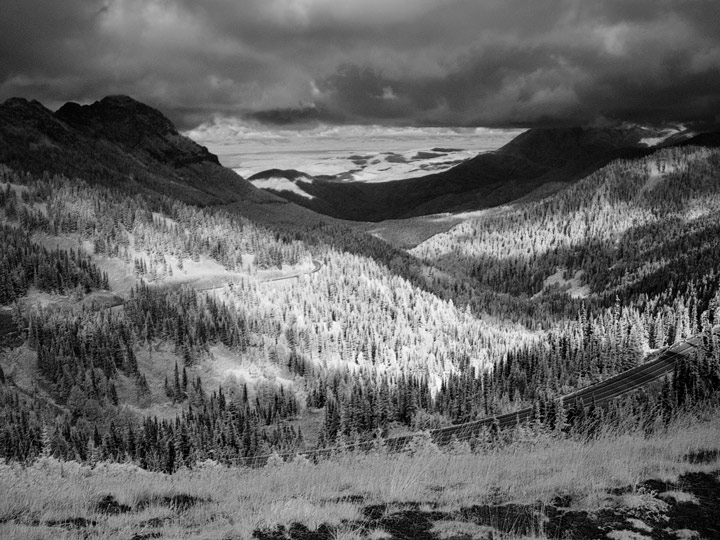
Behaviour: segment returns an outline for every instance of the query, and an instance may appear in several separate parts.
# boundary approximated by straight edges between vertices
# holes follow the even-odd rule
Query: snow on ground
[[[288,191],[309,199],[312,199],[316,198],[303,190],[292,181],[282,177],[271,177],[269,178],[253,180],[250,182],[255,186],[261,189],[269,189],[277,191]]]

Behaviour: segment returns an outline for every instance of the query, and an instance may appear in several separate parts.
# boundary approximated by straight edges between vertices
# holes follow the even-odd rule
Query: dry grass
[[[448,540],[460,537],[475,540],[485,540],[499,533],[496,529],[489,527],[461,521],[437,521],[431,532],[437,536],[439,540]]]
[[[315,465],[301,461],[257,469],[230,469],[210,462],[172,475],[145,472],[130,465],[101,464],[93,469],[43,458],[31,467],[0,465],[0,538],[130,538],[137,534],[159,534],[161,538],[211,539],[252,537],[253,530],[300,522],[313,531],[323,524],[330,525],[337,538],[383,538],[386,532],[361,528],[363,505],[390,503],[390,508],[412,500],[442,511],[453,511],[476,504],[508,502],[529,503],[548,500],[559,494],[569,494],[588,510],[616,503],[607,497],[608,488],[636,486],[646,478],[673,480],[685,471],[711,471],[720,468],[720,461],[693,465],[683,458],[689,453],[720,447],[720,414],[715,410],[702,420],[686,419],[655,435],[607,433],[593,441],[543,439],[477,453],[439,452],[431,447],[414,455],[395,454],[342,455]],[[102,512],[97,503],[110,494],[119,513]],[[463,526],[452,523],[438,523],[436,532],[441,536]],[[463,533],[480,537],[486,531],[475,529]],[[642,499],[642,489],[625,496]],[[80,528],[69,521],[87,520]]]

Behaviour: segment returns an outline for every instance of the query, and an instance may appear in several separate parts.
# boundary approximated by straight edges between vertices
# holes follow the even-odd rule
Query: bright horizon
[[[351,158],[365,157],[368,163],[352,176],[355,181],[373,182],[402,179],[446,170],[458,162],[488,151],[496,150],[524,131],[507,129],[452,127],[395,127],[375,125],[342,125],[318,124],[301,129],[269,126],[254,122],[246,122],[233,119],[219,119],[183,133],[217,155],[223,165],[233,169],[245,178],[269,169],[295,169],[311,175],[335,175],[358,169],[358,165]],[[388,154],[396,154],[390,161],[386,160]],[[421,165],[432,169],[422,169]]]

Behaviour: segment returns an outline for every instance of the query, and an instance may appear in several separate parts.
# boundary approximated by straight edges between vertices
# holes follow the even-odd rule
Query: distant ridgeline
[[[97,174],[71,163],[65,176],[61,158],[46,175],[35,165],[19,168],[23,155],[18,145],[3,155],[14,167],[0,169],[0,301],[22,339],[0,352],[0,456],[25,462],[45,453],[81,461],[130,460],[148,469],[170,471],[209,458],[231,463],[240,458],[331,445],[350,440],[444,426],[532,406],[544,411],[553,398],[642,363],[645,353],[702,333],[708,337],[694,359],[681,364],[675,377],[590,418],[579,415],[571,430],[626,419],[630,410],[639,417],[663,407],[668,419],[676,409],[717,396],[720,348],[708,332],[719,323],[720,151],[692,146],[668,149],[637,159],[616,161],[543,201],[522,204],[464,223],[405,254],[372,237],[321,222],[296,228],[262,226],[243,217],[236,206],[213,205],[227,184],[195,185],[205,168],[222,168],[195,148],[203,163],[181,164],[176,154],[136,140],[143,173],[124,183],[104,158],[112,151],[98,149]],[[53,141],[63,141],[69,127],[96,131],[91,108],[39,113],[35,104],[6,102],[30,115],[0,129],[2,136],[29,124],[28,164],[44,139],[37,134],[56,128]],[[267,279],[312,267],[311,260],[322,262],[321,270],[294,280],[274,282]],[[113,307],[99,301],[109,287],[120,301]],[[245,194],[262,204],[274,204],[247,186]],[[135,159],[131,147],[117,141],[125,160]],[[165,124],[166,143],[184,145]],[[215,177],[237,183],[242,179],[218,172]],[[555,420],[541,417],[536,429]]]
[[[87,106],[68,103],[54,113],[36,101],[13,98],[0,104],[0,162],[20,171],[27,171],[37,175],[48,173],[81,178],[87,182],[113,186],[131,192],[170,194],[177,199],[196,204],[227,204],[247,197],[266,202],[275,198],[256,189],[232,171],[219,165],[217,156],[178,133],[170,121],[158,111],[125,96],[111,96]]]
[[[493,207],[527,197],[546,195],[568,186],[615,160],[637,158],[651,154],[657,149],[648,147],[648,142],[662,141],[663,146],[687,145],[716,146],[720,143],[717,134],[698,134],[689,130],[665,130],[623,125],[614,127],[535,129],[527,131],[496,151],[484,153],[465,161],[443,172],[408,179],[379,182],[345,181],[334,178],[313,177],[295,170],[267,170],[248,178],[254,185],[314,211],[338,218],[361,221],[376,221],[405,218],[438,213],[467,211]]]

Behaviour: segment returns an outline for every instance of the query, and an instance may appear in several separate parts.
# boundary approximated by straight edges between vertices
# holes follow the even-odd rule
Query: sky
[[[87,104],[110,94],[126,94],[162,110],[182,129],[189,129],[212,118],[239,117],[267,124],[298,125],[314,122],[406,126],[460,126],[525,127],[623,121],[646,123],[720,121],[720,1],[714,0],[74,0],[2,0],[0,7],[0,101],[13,96],[37,99],[52,109],[69,100]]]

